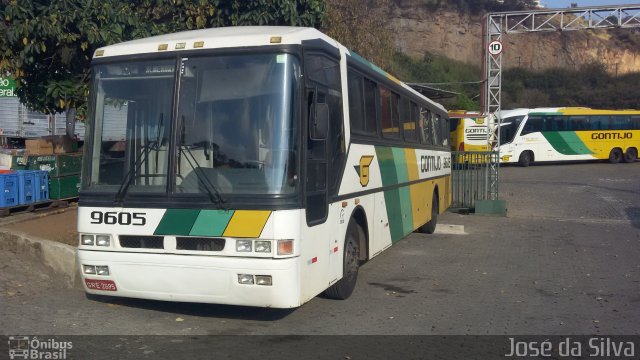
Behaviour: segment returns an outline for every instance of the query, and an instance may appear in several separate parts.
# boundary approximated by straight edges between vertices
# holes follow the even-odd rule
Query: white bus
[[[287,27],[229,27],[185,32],[126,42],[98,49],[93,57],[91,97],[78,222],[80,237],[78,260],[86,292],[96,294],[162,300],[286,308],[299,306],[324,291],[330,298],[345,299],[353,292],[359,266],[416,229],[432,234],[439,215],[450,205],[450,156],[446,110],[315,29]],[[126,140],[116,147],[104,125],[119,129],[114,119],[122,119]],[[110,117],[116,107],[124,116]]]
[[[502,111],[497,115],[500,119],[500,154],[502,163],[518,163],[522,166],[528,166],[535,161],[552,161],[607,160],[612,163],[624,162],[631,163],[637,159],[640,142],[640,110],[600,110],[576,107],[568,108],[551,108],[519,109]]]

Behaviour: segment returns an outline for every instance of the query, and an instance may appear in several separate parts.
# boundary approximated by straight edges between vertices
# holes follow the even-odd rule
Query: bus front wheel
[[[438,194],[434,191],[432,198],[431,218],[430,221],[423,225],[419,229],[421,233],[432,234],[434,233],[436,228],[439,210],[439,203]]]
[[[338,281],[327,289],[324,293],[326,297],[333,299],[343,300],[348,298],[352,293],[356,285],[360,261],[360,241],[365,237],[364,232],[358,223],[352,218],[349,222],[344,245],[343,262],[343,277]]]
[[[531,164],[533,160],[533,156],[531,151],[525,151],[520,154],[519,161],[518,160],[519,165],[523,167],[527,167]]]
[[[638,156],[637,149],[635,148],[629,148],[624,155],[624,162],[627,163],[634,163]]]
[[[621,149],[617,148],[613,148],[615,149],[612,149],[609,155],[608,162],[614,164],[619,163],[622,159],[622,153]]]

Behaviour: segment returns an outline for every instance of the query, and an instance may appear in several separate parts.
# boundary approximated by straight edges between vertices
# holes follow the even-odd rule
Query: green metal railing
[[[498,152],[490,151],[453,151],[451,155],[452,159],[452,208],[463,208],[474,209],[477,200],[489,200],[490,196],[489,192],[490,188],[489,184],[491,173],[490,163],[499,164]]]

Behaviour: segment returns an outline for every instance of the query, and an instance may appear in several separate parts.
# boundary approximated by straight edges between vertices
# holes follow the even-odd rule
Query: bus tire
[[[364,232],[355,219],[351,218],[348,226],[344,244],[343,261],[343,277],[327,289],[324,294],[327,298],[342,300],[349,298],[356,286],[358,273],[360,262],[360,241],[365,238]]]
[[[527,150],[521,153],[518,162],[521,167],[528,167],[533,161],[533,154],[532,152]]]
[[[632,147],[628,149],[624,155],[624,159],[623,159],[625,163],[633,163],[637,159],[638,155],[637,149]]]
[[[439,201],[437,192],[434,191],[432,198],[431,217],[430,221],[420,227],[419,232],[429,234],[434,234],[436,228],[439,210]]]
[[[619,163],[622,159],[623,155],[621,149],[617,148],[615,148],[610,151],[608,162],[614,164]]]

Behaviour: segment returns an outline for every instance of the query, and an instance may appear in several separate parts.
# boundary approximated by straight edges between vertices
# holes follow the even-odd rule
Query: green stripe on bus
[[[153,235],[177,235],[188,236],[200,212],[198,209],[167,209]]]
[[[413,215],[411,197],[409,188],[408,186],[399,189],[399,193],[401,212],[400,214],[402,223],[403,236],[413,232]],[[405,183],[409,182],[408,166],[404,149],[398,148],[392,148],[393,158],[396,170],[397,183]]]
[[[409,177],[408,173],[407,166],[404,149],[398,148],[391,148],[396,173],[397,183],[404,183],[409,181]]]
[[[384,192],[387,215],[389,223],[391,238],[393,242],[398,241],[413,230],[413,217],[409,187],[407,187],[386,191]],[[383,186],[392,186],[402,182],[409,182],[409,177],[404,150],[399,148],[380,147],[376,147],[376,153],[382,179]]]
[[[383,186],[388,186],[397,184],[398,180],[396,166],[394,159],[394,155],[392,149],[387,147],[375,147],[379,167],[380,169],[382,181]]]
[[[570,147],[576,154],[591,154],[593,153],[580,138],[574,131],[562,131],[564,132],[559,132],[561,136]]]
[[[390,234],[392,242],[395,242],[403,238],[405,234],[404,233],[402,217],[401,215],[402,211],[401,197],[400,193],[400,189],[395,189],[393,190],[389,190],[384,192],[385,201],[390,230]]]
[[[361,56],[353,51],[351,51],[350,54],[351,57],[356,60],[367,66],[373,70],[386,77],[388,77],[388,73],[379,67],[365,59]]]
[[[401,214],[401,201],[399,191],[399,189],[384,191],[385,203],[392,242],[395,242],[403,237],[403,226]],[[394,159],[394,154],[392,148],[384,147],[375,147],[377,157],[376,155],[381,174],[381,178],[383,186],[388,186],[398,184],[398,178],[396,166]]]
[[[230,220],[234,213],[234,211],[216,210],[201,210],[194,223],[189,235],[194,236],[222,236]]]
[[[573,155],[590,154],[592,153],[575,133],[570,131],[561,132],[555,131],[546,131],[541,133],[556,151],[564,155]]]

